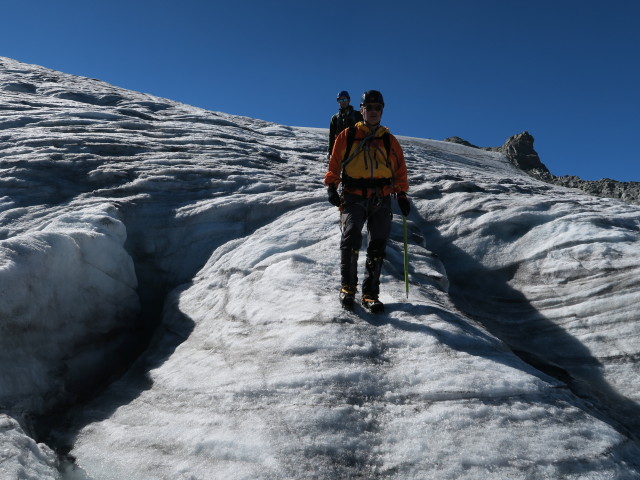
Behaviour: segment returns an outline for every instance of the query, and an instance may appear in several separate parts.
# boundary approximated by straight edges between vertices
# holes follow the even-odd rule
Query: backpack
[[[351,149],[355,140],[356,128],[357,127],[353,126],[348,128],[345,151],[341,166],[342,174],[341,176],[343,184],[358,188],[377,188],[386,185],[393,185],[393,177],[389,179],[377,179],[373,180],[369,179],[355,179],[348,176],[345,171],[346,165],[355,157],[346,158]],[[387,163],[389,158],[391,148],[390,141],[390,134],[387,130],[380,138],[382,138],[387,156]]]
[[[349,128],[357,123],[358,119],[357,118],[357,111],[351,107],[348,115],[343,115],[339,113],[337,121],[337,131],[338,133],[346,128]]]
[[[356,129],[355,125],[348,128],[346,147],[344,155],[342,162],[342,166],[343,170],[346,165],[351,159],[347,159],[347,155],[350,151],[353,145],[355,139]],[[379,138],[382,138],[386,153],[388,158],[390,154],[391,149],[389,132],[387,131]]]

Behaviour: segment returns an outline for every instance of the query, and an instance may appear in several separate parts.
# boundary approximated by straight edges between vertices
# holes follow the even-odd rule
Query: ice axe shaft
[[[406,218],[403,214],[403,222],[404,244],[404,273],[405,287],[406,297],[408,300],[409,291],[408,268],[408,257],[407,234],[407,227]]]

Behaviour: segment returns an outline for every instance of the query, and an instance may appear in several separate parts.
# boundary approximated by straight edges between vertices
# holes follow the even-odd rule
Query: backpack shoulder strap
[[[389,132],[385,132],[382,136],[384,146],[387,154],[387,158],[389,158],[390,153],[391,149],[390,133]]]
[[[356,127],[354,126],[350,126],[352,127],[348,127],[348,131],[347,136],[345,152],[342,160],[342,164],[344,165],[347,159],[347,157],[353,145],[355,137],[356,131]]]

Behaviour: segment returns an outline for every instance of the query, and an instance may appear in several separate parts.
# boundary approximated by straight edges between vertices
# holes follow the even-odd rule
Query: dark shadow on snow
[[[450,283],[449,295],[457,308],[485,328],[493,335],[509,346],[510,350],[531,367],[566,384],[573,393],[582,400],[576,402],[576,406],[598,419],[610,425],[623,435],[637,443],[640,438],[640,405],[616,391],[604,378],[601,363],[584,344],[565,330],[548,319],[532,305],[522,293],[508,284],[512,272],[504,270],[489,270],[474,258],[441,236],[437,228],[414,213],[409,217],[417,224],[412,226],[426,241],[428,249],[436,254],[445,267]],[[460,350],[460,339],[427,326],[384,317],[378,318],[373,317],[365,319],[373,325],[389,325],[407,331],[434,335],[445,344]],[[435,312],[433,307],[421,307],[401,304],[389,305],[390,309],[405,310],[411,313],[425,314],[436,313],[442,318],[447,319],[447,312]],[[466,328],[468,333],[483,338],[483,332],[469,324]],[[449,319],[458,323],[461,327],[459,319],[449,313]],[[401,238],[401,234],[394,231],[393,235]],[[632,464],[640,466],[636,458]]]

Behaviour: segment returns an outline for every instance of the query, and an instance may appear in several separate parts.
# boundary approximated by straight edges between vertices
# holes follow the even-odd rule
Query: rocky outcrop
[[[466,146],[474,148],[480,148],[461,138],[456,136],[452,137],[450,137],[443,140],[446,142],[460,144]]]
[[[508,138],[504,145],[497,147],[479,147],[457,136],[446,138],[444,141],[463,145],[474,148],[490,151],[496,151],[504,153],[511,162],[523,170],[529,172],[534,171],[550,173],[548,169],[541,161],[533,146],[534,137],[526,131]]]
[[[509,138],[502,147],[499,147],[498,150],[505,154],[510,161],[523,170],[529,172],[533,171],[538,172],[545,172],[550,173],[546,166],[542,163],[538,155],[533,146],[534,137],[526,131]]]
[[[545,182],[569,188],[576,188],[595,196],[618,199],[633,204],[640,204],[640,182],[622,182],[606,178],[597,181],[583,180],[576,176],[554,176],[542,162],[533,146],[534,137],[526,131],[512,136],[506,140],[505,144],[499,147],[478,147],[459,137],[450,137],[444,140],[446,141],[484,150],[502,152],[515,165],[532,176]]]

